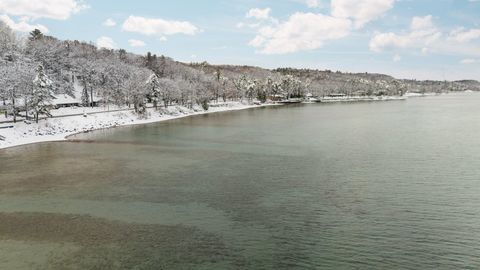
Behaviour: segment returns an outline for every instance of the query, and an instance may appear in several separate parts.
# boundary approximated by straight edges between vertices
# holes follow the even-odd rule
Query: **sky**
[[[0,0],[0,18],[16,31],[25,34],[35,28],[58,38],[91,42],[106,48],[122,48],[135,53],[144,54],[150,52],[160,55],[165,55],[184,62],[208,62],[214,64],[229,64],[252,65],[268,68],[287,67],[338,70],[346,72],[364,72],[389,74],[398,78],[446,80],[471,79],[480,80],[480,0],[222,0],[180,0],[172,1],[156,0],[35,0]]]

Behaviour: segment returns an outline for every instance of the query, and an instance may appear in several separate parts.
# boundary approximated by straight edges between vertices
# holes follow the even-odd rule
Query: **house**
[[[75,107],[82,106],[82,96],[84,88],[78,79],[76,79],[73,84],[74,88],[73,92],[71,95],[66,93],[54,95],[52,101],[51,100],[52,105],[56,108],[69,107]],[[98,106],[101,101],[101,99],[94,91],[93,96],[93,104],[94,106]],[[90,92],[88,93],[89,97],[89,103],[90,101]]]
[[[80,99],[72,96],[68,94],[56,94],[58,95],[54,95],[52,101],[51,100],[52,105],[56,108],[69,107],[76,107],[81,106],[81,97]]]

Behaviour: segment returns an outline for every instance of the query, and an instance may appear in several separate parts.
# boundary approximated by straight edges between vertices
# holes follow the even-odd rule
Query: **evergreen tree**
[[[38,123],[39,114],[44,114],[50,117],[51,115],[49,111],[51,105],[50,101],[52,100],[53,96],[53,91],[52,82],[45,73],[43,66],[40,64],[36,70],[36,75],[33,81],[33,87],[32,94],[30,102],[30,107],[34,111],[35,117],[36,122]]]
[[[158,102],[160,94],[159,79],[157,75],[156,74],[152,74],[146,82],[148,89],[150,89],[149,95],[154,105],[155,109],[159,108],[158,107]]]
[[[81,102],[82,100],[82,106],[87,107],[88,107],[90,102],[89,100],[89,96],[88,91],[86,87],[84,87],[82,91]]]
[[[43,38],[44,36],[42,32],[38,29],[34,29],[34,30],[30,32],[30,35],[29,40],[32,41],[38,40]]]
[[[123,61],[126,61],[127,59],[127,54],[126,50],[122,49],[121,48],[118,52],[119,56],[119,59]]]
[[[147,52],[145,63],[145,66],[150,69],[152,69],[152,57],[151,52]]]

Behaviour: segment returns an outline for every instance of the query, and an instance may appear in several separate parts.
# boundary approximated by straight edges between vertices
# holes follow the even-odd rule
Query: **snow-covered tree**
[[[215,88],[216,81],[212,78],[211,77],[203,76],[203,74],[200,74],[200,81],[197,82],[194,86],[196,89],[195,94],[196,103],[201,106],[204,110],[208,110],[209,108],[209,102],[211,101],[214,94],[211,90]]]
[[[89,93],[88,92],[87,87],[85,87],[85,84],[82,90],[81,101],[82,106],[84,107],[88,107],[90,103]]]
[[[32,61],[24,56],[23,44],[19,38],[18,40],[10,28],[0,21],[0,98],[3,102],[5,106],[8,99],[7,114],[13,115],[13,121],[16,122],[20,108],[19,103],[22,99],[28,96],[28,89],[32,89],[30,83],[32,76]]]
[[[146,85],[149,90],[149,95],[151,100],[154,105],[155,109],[158,109],[158,103],[160,95],[160,84],[158,76],[154,73],[152,73],[146,82]],[[151,57],[149,54],[147,58],[148,60],[147,65],[152,65],[151,61]]]
[[[256,83],[255,81],[248,78],[244,75],[243,75],[238,78],[239,79],[234,80],[234,84],[239,93],[241,94],[242,98],[247,98],[249,102],[250,101],[252,100],[255,95]]]
[[[90,64],[82,67],[81,72],[81,78],[83,86],[82,97],[82,102],[84,106],[88,106],[89,104],[93,109],[94,105],[94,88],[96,84],[97,80],[97,74],[95,68],[90,65]]]
[[[225,77],[221,76],[219,82],[219,90],[218,94],[222,97],[223,102],[226,102],[227,100],[227,95],[228,97],[230,90],[231,92],[229,81],[227,77]]]
[[[33,88],[30,101],[30,108],[34,111],[35,117],[36,122],[38,123],[39,115],[42,114],[49,116],[51,116],[49,111],[51,106],[51,101],[53,97],[53,91],[52,82],[46,74],[42,65],[39,65],[36,71],[36,75],[33,81]]]
[[[178,89],[179,91],[178,85],[174,80],[167,78],[162,78],[158,80],[158,92],[159,98],[161,98],[164,104],[165,108],[175,99],[179,98],[178,95]]]
[[[99,90],[102,90],[101,95],[103,98],[104,102],[111,103],[118,105],[124,105],[129,103],[127,97],[129,96],[128,92],[129,90],[125,87],[125,83],[128,77],[130,71],[125,64],[119,61],[119,59],[110,59],[107,64],[99,68],[100,72],[100,79]]]
[[[142,68],[143,69],[132,69],[129,74],[129,75],[124,84],[125,88],[129,94],[129,103],[133,104],[136,113],[143,115],[146,113],[146,98],[149,90],[145,84],[151,72],[146,69]]]
[[[281,83],[281,88],[283,92],[283,93],[287,99],[292,98],[298,98],[303,96],[305,88],[301,80],[291,75],[285,75],[287,76],[283,76]]]
[[[11,28],[4,23],[4,22],[0,20],[0,57],[2,57],[3,58],[5,54],[9,53],[17,47],[17,39],[14,33]]]

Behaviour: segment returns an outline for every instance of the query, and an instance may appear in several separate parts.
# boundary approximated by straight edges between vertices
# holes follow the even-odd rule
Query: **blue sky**
[[[480,0],[276,0],[221,0],[134,1],[120,0],[37,0],[34,5],[28,0],[0,0],[0,18],[16,30],[26,32],[36,26],[59,38],[91,41],[105,47],[121,48],[143,54],[148,51],[169,56],[181,61],[194,62],[206,61],[216,64],[239,64],[254,65],[268,68],[287,67],[328,69],[355,72],[375,72],[389,74],[403,78],[450,80],[459,79],[480,79]]]

